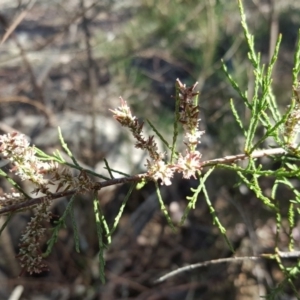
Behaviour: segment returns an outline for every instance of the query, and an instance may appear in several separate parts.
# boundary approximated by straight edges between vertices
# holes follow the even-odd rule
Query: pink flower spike
[[[175,167],[179,170],[178,171],[183,173],[183,178],[188,179],[192,177],[196,178],[196,172],[200,170],[201,168],[201,153],[197,151],[193,152],[188,152],[184,157],[180,155],[180,156],[177,163]]]

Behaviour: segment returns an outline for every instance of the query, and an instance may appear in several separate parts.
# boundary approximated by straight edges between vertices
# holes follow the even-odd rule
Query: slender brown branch
[[[42,103],[36,100],[31,99],[25,96],[7,96],[5,97],[1,97],[0,100],[0,104],[3,103],[7,103],[16,102],[25,103],[33,106],[37,109],[44,114],[50,124],[55,124],[54,119],[55,121],[55,117],[51,111]]]
[[[36,1],[37,0],[32,0],[34,1],[29,1],[26,8],[21,12],[8,28],[7,28],[5,33],[2,38],[0,42],[0,45],[2,45],[14,31],[17,27],[20,24],[27,14],[31,9],[34,5]]]
[[[76,193],[76,190],[69,190],[69,191],[54,193],[53,194],[41,197],[30,199],[24,202],[4,207],[0,209],[0,215],[26,208],[39,204],[47,200],[54,200],[63,197],[70,196]],[[99,190],[105,187],[114,185],[119,184],[131,182],[138,182],[144,179],[151,180],[147,173],[143,173],[132,176],[113,179],[101,182],[95,182],[94,190]],[[202,168],[212,166],[219,164],[229,164],[233,163],[237,161],[248,159],[250,156],[246,154],[238,154],[236,155],[228,156],[211,160],[203,161]],[[278,155],[282,155],[287,154],[287,151],[282,148],[276,148],[272,149],[265,149],[254,151],[251,155],[252,158],[257,158],[265,156]]]
[[[0,211],[0,215],[10,212],[14,212],[18,210],[30,207],[41,203],[45,201],[49,201],[55,200],[59,198],[74,195],[76,192],[76,190],[70,190],[68,191],[53,193],[49,195],[30,199],[24,202],[19,203],[1,208]],[[135,175],[133,176],[113,179],[102,182],[96,182],[94,188],[94,190],[100,190],[101,188],[113,185],[130,182],[138,182],[143,179],[147,177],[147,174],[138,174],[140,175]]]

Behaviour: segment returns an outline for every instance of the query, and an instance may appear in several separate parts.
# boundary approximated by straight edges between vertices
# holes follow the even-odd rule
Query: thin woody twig
[[[54,193],[46,196],[30,199],[24,202],[4,207],[0,209],[0,215],[10,212],[12,212],[29,207],[39,204],[46,200],[54,200],[63,197],[72,195],[76,193],[76,190],[69,190],[69,191]],[[148,174],[146,173],[136,175],[132,176],[113,179],[101,182],[95,182],[94,190],[99,190],[105,187],[123,183],[132,182],[138,182],[143,179],[149,179]],[[241,160],[248,159],[250,156],[246,154],[238,154],[236,155],[228,156],[211,160],[203,161],[201,168],[215,165],[220,164],[228,164],[236,162]],[[252,158],[257,158],[265,156],[278,155],[282,155],[287,154],[287,151],[282,148],[275,148],[271,149],[265,149],[254,151],[251,155]]]
[[[262,258],[260,257],[252,256],[248,256],[246,257],[233,257],[218,259],[203,262],[189,265],[184,267],[178,268],[178,269],[168,273],[165,275],[157,279],[154,283],[160,283],[166,280],[183,272],[192,270],[198,268],[205,267],[210,265],[223,263],[230,262],[240,262],[246,260],[258,260]]]
[[[6,96],[0,98],[0,104],[3,103],[7,103],[16,102],[25,103],[33,106],[41,112],[42,112],[47,119],[47,121],[51,124],[55,124],[54,119],[55,121],[55,117],[51,111],[43,104],[36,100],[31,99],[25,96]]]
[[[51,201],[62,197],[70,196],[76,194],[76,190],[70,190],[68,191],[53,193],[49,195],[31,199],[27,200],[27,201],[8,206],[4,207],[0,210],[0,215],[10,212],[12,212],[39,204],[47,200],[47,201]],[[140,175],[135,175],[130,177],[118,178],[109,180],[102,182],[97,182],[95,183],[94,190],[100,190],[101,188],[113,185],[130,182],[138,182],[143,179],[147,177],[147,174],[138,174]]]
[[[97,148],[96,141],[96,117],[95,96],[97,88],[97,74],[95,69],[96,63],[93,58],[92,52],[91,41],[91,35],[89,27],[89,23],[90,21],[85,12],[85,1],[81,0],[80,5],[82,13],[82,26],[84,34],[86,51],[87,53],[87,65],[86,69],[87,73],[87,79],[89,90],[90,113],[92,122],[91,131],[91,147],[92,153],[91,162],[95,161],[96,157],[96,152]]]
[[[285,252],[279,251],[276,253],[278,254],[280,258],[299,258],[300,256],[300,251]]]
[[[287,154],[287,151],[282,148],[275,148],[271,149],[264,149],[255,151],[250,155],[244,154],[240,154],[228,156],[222,157],[224,158],[219,158],[205,161],[202,163],[202,167],[213,166],[213,165],[222,164],[227,164],[242,160],[248,159],[249,157],[253,158],[257,158],[267,156],[278,155],[282,155]]]
[[[270,259],[275,257],[276,254],[266,253],[267,254],[262,254],[258,256],[233,257],[224,258],[212,260],[194,264],[179,268],[176,270],[172,271],[161,277],[157,279],[154,283],[160,283],[183,272],[188,271],[190,271],[194,269],[222,263],[232,263],[241,262],[247,260],[254,260],[252,261],[268,258]],[[295,258],[299,258],[300,256],[300,251],[284,252],[278,251],[277,254],[280,258],[286,259]]]
[[[35,4],[36,0],[32,1],[30,1],[27,5],[26,9],[21,12],[18,16],[7,29],[0,42],[0,45],[2,45],[14,31],[17,27],[22,21],[33,6]]]
[[[14,30],[19,24],[25,16],[28,10],[29,11],[30,10],[36,1],[37,0],[34,0],[28,4],[28,9],[22,15],[22,13],[12,25],[13,26],[9,27],[7,32],[4,36],[1,42],[2,43],[10,34],[19,49],[21,59],[22,59],[25,66],[28,72],[30,81],[31,81],[32,87],[37,99],[42,102],[44,102],[44,98],[43,93],[41,88],[38,84],[31,64],[27,57],[27,54],[25,50],[20,42],[18,37],[14,32]],[[8,23],[6,19],[3,15],[0,15],[0,22],[6,29],[8,25]]]

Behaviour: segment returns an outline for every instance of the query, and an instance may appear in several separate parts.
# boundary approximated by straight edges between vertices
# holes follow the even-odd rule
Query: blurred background
[[[229,99],[234,98],[238,110],[246,123],[250,117],[237,93],[232,88],[221,68],[221,58],[232,75],[252,98],[254,83],[253,71],[247,58],[247,47],[241,26],[238,6],[236,0],[125,0],[121,1],[63,0],[0,0],[0,134],[16,131],[26,134],[31,143],[49,153],[60,148],[57,130],[59,125],[67,144],[81,164],[107,176],[103,161],[105,157],[112,168],[134,175],[144,171],[145,155],[133,148],[132,137],[113,119],[110,110],[120,106],[120,95],[126,100],[140,121],[151,120],[170,143],[172,136],[175,84],[177,78],[188,85],[198,81],[199,99],[201,110],[200,128],[205,131],[200,148],[204,160],[243,152],[242,135],[231,113]],[[23,212],[15,216],[0,238],[0,299],[113,299],[147,299],[151,300],[218,299],[254,300],[269,293],[283,277],[276,265],[266,261],[214,265],[183,273],[160,284],[153,284],[158,277],[179,267],[208,260],[233,256],[214,225],[202,195],[184,225],[175,234],[168,226],[160,211],[153,184],[148,184],[142,189],[133,192],[110,247],[105,252],[107,285],[100,285],[98,264],[98,247],[91,195],[76,199],[75,212],[80,238],[80,253],[75,252],[71,219],[61,231],[52,255],[47,259],[50,271],[34,276],[24,275],[19,278],[20,268],[16,259],[19,238],[32,212]],[[228,171],[218,169],[207,183],[207,189],[219,217],[235,247],[237,256],[253,255],[274,250],[275,218],[246,187],[235,187],[237,177]],[[273,80],[274,93],[282,112],[290,102],[294,53],[300,22],[300,2],[296,0],[245,0],[244,4],[249,28],[255,36],[256,51],[260,51],[263,63],[269,63],[279,33],[284,34]],[[197,187],[198,181],[175,178],[173,185],[161,190],[174,222],[178,222],[183,212],[191,187]],[[125,185],[100,190],[99,197],[107,220],[111,225],[129,187]],[[66,207],[68,199],[53,201],[53,213],[59,217]],[[283,189],[281,202],[284,217],[289,196]],[[300,245],[300,223],[295,229],[296,250]],[[289,288],[277,299],[295,299]],[[8,183],[1,180],[0,193],[10,191]],[[261,183],[267,192],[271,185],[270,178]],[[287,243],[287,236],[283,233],[281,239],[283,249]],[[146,125],[145,134],[154,134]],[[14,295],[18,288],[22,291],[20,297]]]

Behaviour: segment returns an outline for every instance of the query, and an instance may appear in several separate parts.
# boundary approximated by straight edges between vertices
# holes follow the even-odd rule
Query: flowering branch
[[[123,126],[129,128],[136,140],[135,148],[146,150],[149,154],[150,160],[148,159],[146,164],[148,176],[155,181],[161,180],[161,184],[171,185],[171,179],[175,172],[182,173],[184,178],[188,179],[192,177],[196,177],[196,173],[201,170],[201,153],[195,149],[200,142],[200,139],[204,132],[199,130],[198,125],[200,120],[199,117],[199,109],[195,97],[199,95],[195,90],[197,82],[192,86],[188,87],[178,79],[176,81],[178,93],[176,99],[179,99],[179,106],[180,110],[179,115],[178,122],[182,124],[184,135],[184,143],[186,147],[185,155],[180,154],[176,163],[172,164],[168,164],[164,161],[165,153],[158,152],[157,145],[154,140],[154,136],[151,136],[146,139],[142,136],[143,123],[139,123],[136,117],[132,115],[132,113],[126,102],[121,97],[121,106],[117,109],[112,111],[116,120]]]
[[[214,166],[220,164],[230,164],[234,163],[238,161],[245,160],[251,158],[258,158],[266,156],[281,156],[287,154],[288,152],[282,148],[273,148],[271,149],[265,149],[254,151],[250,156],[246,154],[238,154],[210,160],[202,161],[201,169],[207,167]],[[31,207],[41,203],[48,199],[50,201],[58,199],[62,197],[66,197],[74,195],[77,191],[75,189],[71,190],[49,194],[48,196],[44,196],[30,199],[22,202],[10,205],[0,208],[0,215],[6,214],[11,212],[15,212],[19,210]],[[106,187],[131,182],[139,182],[144,179],[151,180],[151,177],[149,177],[148,173],[142,173],[132,176],[113,179],[101,182],[95,182],[93,188],[95,190],[99,190]]]

